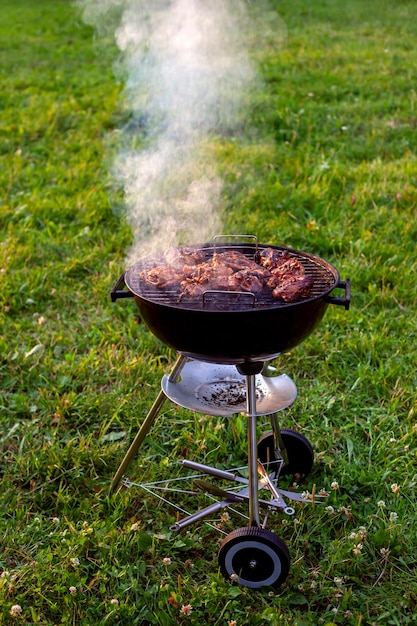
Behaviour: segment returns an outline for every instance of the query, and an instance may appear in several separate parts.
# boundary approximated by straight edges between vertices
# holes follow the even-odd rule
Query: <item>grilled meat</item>
[[[229,279],[229,288],[235,291],[251,292],[257,294],[261,293],[264,289],[265,279],[264,270],[258,266],[258,269],[247,269],[241,270],[232,274]]]
[[[200,282],[189,278],[180,283],[179,300],[186,299],[199,299],[206,293],[210,291],[226,291],[230,289],[228,275],[218,275],[209,281]]]
[[[284,280],[273,289],[272,292],[273,298],[280,299],[288,303],[294,302],[304,296],[308,295],[309,292],[314,283],[313,278],[305,276],[304,278],[291,280]]]
[[[159,288],[165,289],[176,288],[184,277],[184,273],[172,267],[165,265],[160,265],[147,270],[143,270],[140,274],[140,278],[149,284]]]
[[[288,302],[293,302],[307,294],[309,289],[312,287],[314,280],[305,276],[305,270],[303,265],[299,260],[292,256],[287,252],[280,255],[270,254],[269,250],[273,253],[278,252],[272,249],[265,250],[264,262],[269,266],[271,275],[266,284],[272,291],[273,297]]]
[[[282,282],[293,282],[293,280],[302,280],[305,276],[305,271],[304,266],[295,258],[291,257],[278,266],[270,270],[270,277],[267,282],[268,287],[274,288]]]
[[[248,292],[258,295],[271,293],[273,298],[287,302],[293,302],[306,295],[313,284],[313,280],[306,276],[303,264],[288,252],[267,248],[261,251],[258,263],[239,251],[231,250],[215,254],[207,261],[205,251],[190,247],[170,248],[164,255],[166,263],[141,272],[140,277],[145,283],[160,289],[170,289],[177,292],[179,300],[198,300],[208,291],[223,291]]]
[[[220,265],[214,266],[213,262],[205,262],[193,267],[188,276],[181,281],[180,286],[180,299],[185,297],[194,298],[200,297],[205,292],[211,290],[221,290],[229,288],[229,279],[233,272],[230,268],[224,265]]]
[[[281,251],[276,249],[270,248],[266,248],[262,250],[259,256],[259,263],[264,267],[269,270],[277,268],[284,263],[290,259],[292,259],[299,263],[295,258],[291,256],[287,250]]]
[[[168,265],[180,269],[184,266],[194,266],[206,261],[206,255],[203,249],[185,246],[181,247],[174,247],[170,248],[165,252],[164,257]]]
[[[221,253],[215,253],[213,256],[212,262],[215,267],[224,266],[231,268],[233,272],[250,269],[259,269],[259,265],[254,261],[242,253],[238,251],[233,250],[229,250]]]

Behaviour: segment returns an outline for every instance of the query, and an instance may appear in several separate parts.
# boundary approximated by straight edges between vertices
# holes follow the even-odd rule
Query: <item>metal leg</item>
[[[270,416],[271,424],[274,438],[274,442],[275,454],[277,460],[282,459],[284,466],[289,464],[287,451],[285,447],[285,444],[282,438],[278,421],[276,412]]]
[[[258,494],[258,476],[257,453],[256,413],[256,380],[255,375],[246,375],[246,379],[248,428],[248,469],[249,491],[249,526],[260,526]]]
[[[161,389],[158,395],[141,426],[136,436],[130,446],[117,471],[113,478],[110,488],[110,494],[117,488],[124,474],[136,455],[145,438],[153,424],[163,405],[167,397]],[[187,359],[187,357],[180,355],[174,365],[169,377],[169,382],[176,382]]]

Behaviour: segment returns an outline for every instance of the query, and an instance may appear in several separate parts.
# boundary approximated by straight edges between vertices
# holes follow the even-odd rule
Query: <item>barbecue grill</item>
[[[301,264],[305,275],[311,278],[311,287],[293,301],[287,302],[266,292],[203,290],[197,298],[183,299],[176,286],[163,289],[144,280],[147,270],[160,267],[161,255],[148,256],[132,265],[117,281],[111,293],[111,299],[133,297],[144,322],[154,335],[177,352],[178,357],[171,372],[163,377],[160,391],[112,480],[111,491],[118,486],[167,399],[180,406],[208,415],[229,417],[242,412],[248,419],[248,464],[244,472],[237,470],[226,471],[187,460],[182,461],[183,466],[202,475],[233,483],[231,487],[224,488],[200,478],[194,478],[195,486],[217,499],[206,507],[179,520],[172,526],[172,530],[179,531],[191,524],[205,519],[226,507],[233,507],[242,502],[248,505],[248,524],[231,532],[223,541],[218,554],[220,569],[224,576],[247,587],[278,586],[285,580],[290,568],[290,556],[287,545],[265,526],[271,510],[291,515],[296,511],[286,500],[321,503],[326,494],[302,495],[279,488],[279,478],[286,475],[308,475],[313,466],[314,454],[311,444],[303,434],[291,429],[280,428],[277,414],[295,401],[298,392],[292,380],[284,374],[278,375],[269,362],[280,354],[298,345],[315,329],[324,315],[329,304],[341,305],[348,309],[350,302],[350,281],[341,281],[335,267],[320,257],[284,246],[266,246],[250,235],[236,238],[216,238],[213,242],[191,246],[206,259],[212,259],[214,255],[232,251],[241,253],[250,261],[257,261],[267,248],[283,253]],[[257,440],[257,417],[270,416],[271,430]],[[344,297],[335,297],[332,291],[337,288],[345,289]],[[260,511],[266,511],[263,521]]]

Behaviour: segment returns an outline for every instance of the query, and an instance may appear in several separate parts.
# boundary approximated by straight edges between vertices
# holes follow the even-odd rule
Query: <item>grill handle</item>
[[[253,307],[255,305],[256,297],[253,292],[232,291],[224,290],[206,290],[202,295],[202,303],[204,308],[207,303],[207,299],[211,296],[218,296],[223,299],[226,297],[234,296],[234,297],[238,298],[242,296],[247,298],[251,298]]]
[[[341,288],[345,290],[345,297],[334,297],[329,295],[324,298],[326,302],[337,305],[344,306],[346,310],[349,310],[351,297],[351,291],[350,287],[351,287],[350,279],[349,278],[345,281],[339,281],[335,287],[336,288]]]
[[[129,298],[135,296],[130,290],[126,290],[120,289],[125,283],[124,278],[125,274],[123,273],[119,279],[116,282],[111,292],[111,301],[114,302],[120,298]]]

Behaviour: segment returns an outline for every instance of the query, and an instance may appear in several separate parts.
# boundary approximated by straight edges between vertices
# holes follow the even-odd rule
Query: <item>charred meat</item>
[[[164,255],[165,260],[168,265],[180,269],[184,266],[194,266],[206,261],[206,255],[204,250],[190,246],[183,246],[181,247],[172,247],[167,250]]]
[[[140,278],[150,285],[163,289],[176,288],[181,280],[183,280],[184,276],[183,271],[179,271],[172,267],[165,265],[160,265],[147,270],[143,270],[140,274]]]
[[[272,293],[273,297],[277,299],[281,299],[288,303],[294,302],[307,295],[312,287],[314,282],[311,277],[305,277],[292,280],[287,278],[273,288]]]
[[[241,252],[233,250],[220,253],[214,253],[212,261],[213,265],[217,267],[225,266],[229,268],[234,272],[250,269],[259,269],[259,265],[253,260],[249,258]]]
[[[303,264],[286,250],[282,251],[271,248],[263,249],[255,260],[236,250],[229,250],[219,253],[215,252],[211,258],[207,258],[206,251],[191,247],[170,248],[166,253],[162,263],[141,272],[140,278],[147,284],[160,289],[174,290],[178,296],[178,301],[200,299],[207,291],[221,291],[250,292],[255,296],[268,294],[275,299],[290,303],[307,296],[314,280],[306,275]]]

